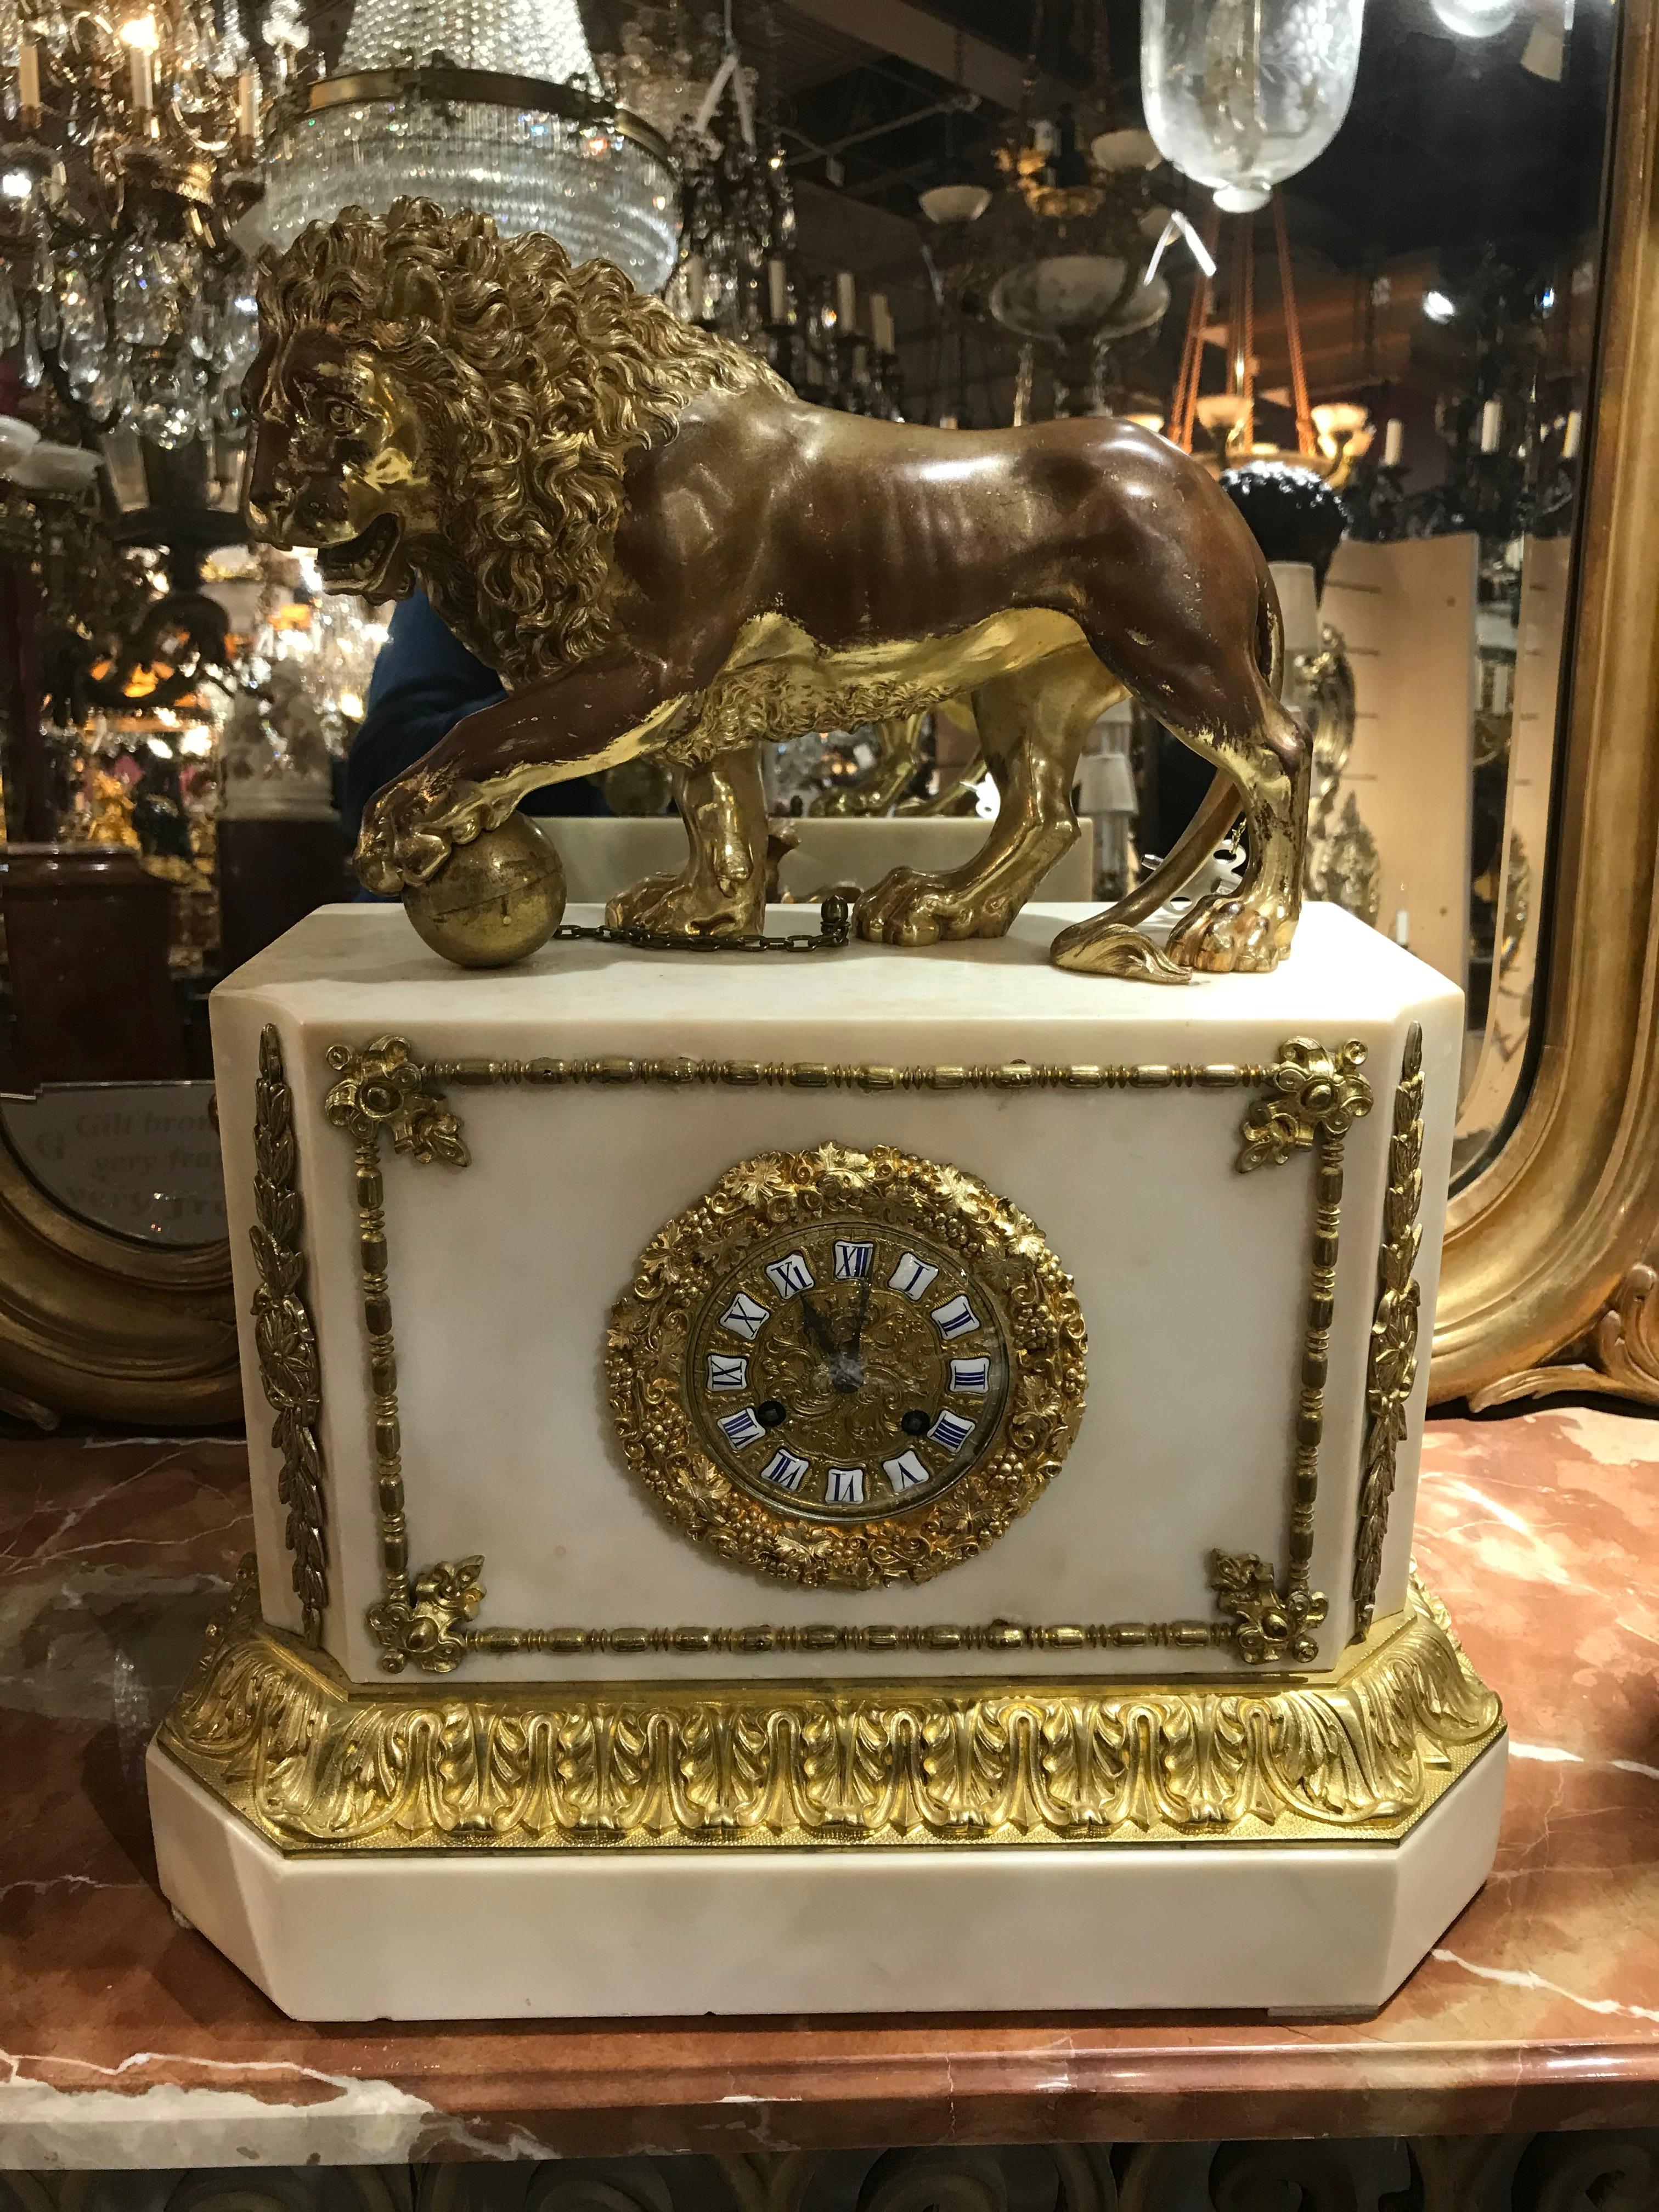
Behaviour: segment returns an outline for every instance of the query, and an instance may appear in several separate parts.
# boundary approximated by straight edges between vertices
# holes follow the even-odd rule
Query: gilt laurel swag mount
[[[421,586],[447,624],[510,688],[504,702],[469,716],[369,806],[356,862],[369,890],[402,896],[427,941],[463,965],[501,965],[546,940],[563,908],[556,860],[513,810],[534,788],[652,755],[668,764],[690,850],[683,872],[638,882],[611,902],[608,925],[690,941],[754,938],[764,927],[767,832],[758,750],[807,728],[918,714],[953,696],[969,695],[1001,806],[981,854],[950,874],[896,870],[860,899],[856,925],[866,939],[903,945],[1001,934],[1078,832],[1071,797],[1078,757],[1097,717],[1127,690],[1218,770],[1213,792],[1165,865],[1118,907],[1062,931],[1050,954],[1064,968],[1166,981],[1277,966],[1297,924],[1310,774],[1306,731],[1278,699],[1282,625],[1267,562],[1226,496],[1190,458],[1127,422],[1077,419],[982,434],[939,431],[812,408],[740,349],[678,319],[603,261],[577,266],[547,237],[500,238],[489,219],[401,200],[381,219],[355,210],[308,229],[261,275],[262,351],[250,381],[255,434],[246,498],[251,531],[278,546],[316,545],[326,584],[380,600]],[[1237,888],[1194,899],[1161,949],[1136,927],[1190,879],[1243,808],[1249,854]]]

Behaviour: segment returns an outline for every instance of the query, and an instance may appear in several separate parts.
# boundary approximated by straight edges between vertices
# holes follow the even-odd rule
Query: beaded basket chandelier
[[[295,88],[272,106],[267,143],[265,225],[277,245],[286,245],[306,223],[355,204],[381,214],[400,196],[420,196],[493,216],[504,234],[540,230],[558,238],[576,261],[599,255],[617,261],[642,289],[657,291],[674,264],[677,242],[676,184],[666,144],[651,127],[605,97],[574,0],[358,0],[339,64],[333,74]]]

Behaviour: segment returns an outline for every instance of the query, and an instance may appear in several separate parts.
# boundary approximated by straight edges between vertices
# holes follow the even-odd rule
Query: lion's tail
[[[1264,561],[1258,598],[1257,621],[1258,666],[1275,697],[1281,693],[1284,668],[1284,631],[1282,611],[1272,578]]]

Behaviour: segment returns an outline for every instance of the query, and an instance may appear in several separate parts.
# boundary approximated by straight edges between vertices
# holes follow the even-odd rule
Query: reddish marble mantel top
[[[144,1744],[248,1535],[243,1452],[234,1442],[67,1438],[0,1447],[0,2166],[324,2162],[927,2142],[1480,2132],[1659,2124],[1659,1424],[1572,1408],[1496,1421],[1435,1423],[1428,1443],[1417,1551],[1426,1579],[1447,1601],[1476,1667],[1504,1696],[1514,1742],[1509,1805],[1495,1875],[1380,2017],[1342,2025],[1085,2015],[309,2029],[287,2021],[199,1936],[175,1923],[155,1888],[141,1769]]]

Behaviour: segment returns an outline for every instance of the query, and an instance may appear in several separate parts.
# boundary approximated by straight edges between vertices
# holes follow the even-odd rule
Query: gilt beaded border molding
[[[1399,1840],[1501,1733],[1501,1707],[1469,1667],[1442,1608],[1414,1584],[1407,1608],[1329,1677],[1277,1685],[1245,1679],[1108,1685],[1021,1681],[486,1686],[476,1692],[352,1685],[334,1663],[263,1623],[251,1561],[159,1733],[161,1749],[280,1850],[296,1851],[790,1846],[854,1842],[864,1847],[992,1844],[1136,1845]]]
[[[548,1651],[568,1656],[644,1651],[688,1656],[714,1651],[1166,1648],[1230,1647],[1244,1665],[1313,1664],[1328,1601],[1309,1585],[1346,1133],[1373,1103],[1358,1041],[1332,1048],[1310,1038],[1288,1039],[1273,1064],[892,1066],[634,1057],[420,1061],[404,1038],[386,1036],[360,1047],[336,1043],[325,1054],[335,1079],[324,1101],[326,1118],[353,1138],[363,1310],[367,1332],[383,1593],[366,1615],[386,1671],[449,1672],[471,1654]],[[898,1091],[1253,1089],[1260,1092],[1243,1117],[1236,1165],[1241,1172],[1283,1164],[1301,1150],[1314,1154],[1315,1202],[1291,1468],[1286,1577],[1257,1555],[1212,1552],[1207,1563],[1219,1620],[1030,1625],[999,1621],[965,1627],[532,1629],[474,1626],[483,1596],[482,1554],[436,1563],[410,1577],[381,1159],[382,1141],[421,1164],[465,1167],[471,1158],[443,1085],[469,1087],[661,1085]]]

